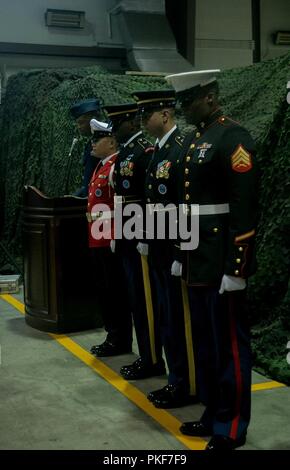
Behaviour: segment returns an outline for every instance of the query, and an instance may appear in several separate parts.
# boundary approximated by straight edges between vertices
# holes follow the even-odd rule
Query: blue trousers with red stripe
[[[200,420],[207,426],[212,427],[214,435],[223,435],[235,439],[246,433],[250,418],[251,396],[251,374],[252,362],[249,327],[245,304],[245,291],[226,292],[221,295],[216,287],[189,287],[189,300],[190,304],[193,338],[195,353],[198,392],[202,402],[207,406]]]

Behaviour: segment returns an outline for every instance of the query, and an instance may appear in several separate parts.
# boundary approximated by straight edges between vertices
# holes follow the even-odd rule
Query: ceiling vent
[[[192,71],[192,65],[178,53],[175,39],[166,15],[164,0],[148,0],[142,2],[134,0],[120,0],[118,4],[111,10],[109,11],[109,15],[115,14],[117,27],[127,50],[127,57],[130,68],[135,71],[150,72],[148,73],[157,72],[168,74],[173,73]],[[110,27],[109,36],[113,32]]]
[[[85,25],[85,12],[81,11],[64,10],[52,9],[47,9],[45,15],[46,26],[51,27],[64,28],[83,29]]]
[[[275,44],[278,45],[290,45],[290,31],[278,31],[275,36]]]

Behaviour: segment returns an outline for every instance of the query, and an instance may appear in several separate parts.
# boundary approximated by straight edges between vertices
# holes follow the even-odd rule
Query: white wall
[[[0,42],[17,43],[25,43],[67,46],[122,46],[122,35],[117,23],[117,15],[109,16],[108,11],[117,4],[119,0],[0,0]],[[203,68],[227,68],[250,65],[252,61],[252,33],[251,0],[196,0],[196,18],[191,7],[188,13],[188,26],[193,25],[191,38],[189,33],[188,43],[197,47],[189,55],[189,59],[196,69]],[[290,0],[261,0],[261,56],[263,60],[282,54],[287,51],[287,47],[275,46],[272,42],[271,34],[278,30],[290,30]],[[72,58],[18,55],[11,55],[3,54],[0,58],[0,74],[4,66],[7,75],[23,68],[31,68],[59,66],[71,67],[96,63],[95,58]],[[82,10],[86,12],[86,25],[84,30],[70,30],[51,28],[45,26],[44,14],[47,8]],[[131,3],[141,4],[149,0],[132,0]],[[150,25],[144,25],[145,30],[150,34]],[[110,37],[109,19],[111,19],[111,33]]]
[[[196,44],[194,65],[196,69],[211,68],[219,68],[224,69],[233,67],[244,66],[252,64],[253,57],[252,48],[252,23],[251,0],[196,0],[195,39],[195,46]]]
[[[290,0],[261,0],[261,60],[270,59],[283,54],[290,50],[290,46],[278,46],[273,43],[272,34],[278,31],[290,31]]]
[[[112,35],[110,35],[109,20],[109,10],[116,5],[116,0],[0,0],[0,42],[9,43],[36,44],[62,46],[79,46],[83,47],[100,46],[123,46],[118,30],[113,26],[116,18],[112,15]],[[10,75],[24,69],[58,67],[78,67],[96,64],[119,70],[117,61],[103,60],[93,58],[48,56],[4,54],[0,55],[0,77],[3,87]],[[48,8],[57,9],[85,11],[85,28],[81,30],[53,28],[48,28],[45,24],[45,13]]]
[[[120,42],[117,31],[112,38],[109,37],[108,18],[107,11],[115,5],[115,0],[0,0],[0,42],[11,42],[56,45],[85,46],[95,46],[99,43],[104,43],[111,44]],[[84,30],[80,30],[49,28],[45,24],[45,20],[44,15],[47,8],[85,11],[86,21],[86,25]]]

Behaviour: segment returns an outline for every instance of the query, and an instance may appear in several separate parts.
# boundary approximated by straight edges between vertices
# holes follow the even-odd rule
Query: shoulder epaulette
[[[137,142],[144,150],[148,145],[150,146],[152,145],[149,141],[144,138],[139,138],[137,141]]]
[[[175,137],[175,140],[178,145],[182,147],[184,141],[184,137],[180,135],[179,135]]]
[[[221,125],[225,126],[236,125],[240,126],[240,122],[239,124],[237,121],[235,121],[227,116],[221,116],[218,120]]]

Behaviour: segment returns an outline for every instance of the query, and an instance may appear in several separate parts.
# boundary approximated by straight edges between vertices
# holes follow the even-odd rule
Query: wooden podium
[[[24,191],[23,224],[25,317],[27,324],[40,330],[58,333],[88,329],[102,326],[101,311],[98,304],[97,281],[92,267],[88,245],[88,241],[86,213],[87,199],[73,197],[49,198],[32,186],[25,186]]]

